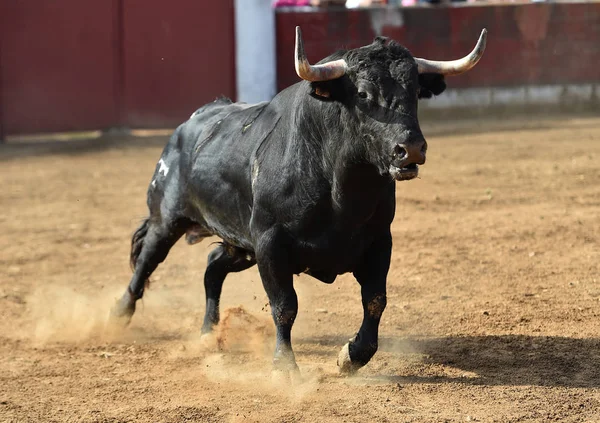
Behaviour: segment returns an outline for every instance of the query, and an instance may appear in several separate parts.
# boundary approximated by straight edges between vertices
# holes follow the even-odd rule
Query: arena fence
[[[221,95],[235,97],[235,87],[233,0],[206,1],[190,0],[175,0],[167,4],[158,0],[59,0],[55,1],[0,1],[0,129],[5,135],[125,127],[171,127],[186,119],[196,107]]]
[[[196,107],[221,95],[236,98],[234,1],[175,0],[167,4],[158,0],[61,0],[57,1],[0,1],[0,141],[6,135],[113,128],[158,128],[173,127],[185,120]],[[438,59],[449,59],[464,55],[472,48],[482,28],[489,29],[488,46],[481,63],[471,72],[451,79],[446,93],[433,101],[421,103],[425,109],[446,109],[459,107],[481,109],[497,106],[546,105],[600,109],[600,2],[570,2],[473,5],[404,8],[379,8],[352,10],[341,8],[277,9],[275,19],[277,89],[282,89],[298,81],[293,64],[294,26],[301,25],[309,59],[314,62],[341,47],[353,48],[370,43],[376,35],[388,36],[404,44],[416,55]]]
[[[281,9],[276,15],[277,33],[277,61],[278,90],[297,82],[293,64],[294,32],[290,29],[299,24],[302,28],[306,51],[311,61],[317,61],[341,47],[354,48],[371,43],[376,35],[389,36],[410,49],[417,56],[443,60],[462,57],[472,49],[482,29],[487,28],[489,32],[486,52],[481,61],[473,70],[460,76],[447,79],[449,90],[435,100],[421,103],[423,108],[478,108],[526,106],[558,106],[600,109],[600,2],[570,2],[515,4],[464,5],[451,7],[434,7],[358,9],[304,10]]]

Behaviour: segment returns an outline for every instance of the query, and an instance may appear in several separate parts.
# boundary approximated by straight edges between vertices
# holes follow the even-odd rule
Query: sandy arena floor
[[[102,331],[111,304],[124,290],[130,278],[128,259],[130,236],[146,213],[145,193],[165,138],[0,145],[0,421],[5,422],[495,422],[600,422],[600,118],[563,118],[559,119],[486,121],[448,124],[422,123],[430,148],[420,179],[398,184],[398,209],[393,228],[395,247],[389,278],[388,306],[382,320],[380,349],[369,365],[352,378],[339,377],[335,363],[339,349],[359,327],[362,315],[358,284],[347,274],[328,286],[304,275],[295,280],[301,306],[293,334],[296,354],[305,382],[291,389],[271,384],[269,373],[273,340],[270,313],[256,268],[229,277],[224,286],[225,345],[222,352],[198,342],[204,307],[203,272],[212,239],[191,247],[180,241],[157,272],[130,328],[120,335]]]

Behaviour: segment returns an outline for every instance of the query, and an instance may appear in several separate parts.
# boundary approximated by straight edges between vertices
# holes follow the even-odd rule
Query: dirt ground
[[[295,280],[301,307],[292,339],[304,382],[288,387],[272,382],[269,370],[274,340],[267,300],[255,268],[227,278],[222,304],[227,323],[220,329],[225,343],[221,350],[198,340],[205,302],[202,275],[212,239],[192,247],[179,242],[154,277],[129,329],[119,334],[105,332],[104,326],[111,304],[124,290],[130,278],[128,259],[130,236],[146,213],[145,192],[165,141],[164,137],[39,143],[16,143],[0,147],[0,422],[327,422],[600,422],[600,118],[565,118],[488,120],[422,125],[430,146],[420,179],[397,184],[397,215],[393,225],[394,251],[389,277],[388,304],[381,325],[380,351],[354,378],[339,377],[336,365],[337,352],[359,327],[362,316],[358,284],[347,274],[329,286],[303,275]]]

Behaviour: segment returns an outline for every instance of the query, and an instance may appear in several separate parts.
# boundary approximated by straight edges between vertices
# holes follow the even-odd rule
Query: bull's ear
[[[446,84],[443,75],[439,74],[431,73],[427,73],[423,74],[419,74],[419,81],[420,87],[419,98],[430,98],[434,95],[438,95],[442,93],[446,88]]]
[[[310,95],[315,98],[324,101],[333,101],[335,96],[334,87],[333,81],[325,81],[321,82],[311,82],[311,90]]]

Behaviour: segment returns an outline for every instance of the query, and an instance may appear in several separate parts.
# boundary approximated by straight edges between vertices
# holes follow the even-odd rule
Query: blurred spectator
[[[272,3],[274,7],[295,6],[310,6],[312,1],[308,0],[276,0]]]
[[[297,6],[345,6],[349,8],[366,7],[373,5],[387,4],[388,0],[274,0],[273,5],[274,7]]]
[[[347,0],[345,3],[347,8],[368,7],[372,5],[377,5],[386,4],[389,2],[386,0]]]

